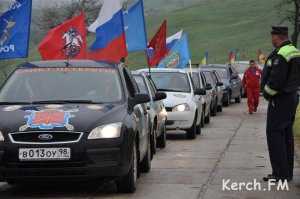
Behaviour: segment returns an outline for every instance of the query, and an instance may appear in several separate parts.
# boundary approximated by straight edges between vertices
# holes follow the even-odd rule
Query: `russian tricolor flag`
[[[88,54],[88,58],[93,60],[106,61],[115,63],[119,63],[121,59],[127,57],[128,54],[126,46],[126,38],[124,28],[123,16],[122,9],[122,5],[121,0],[104,0],[101,10],[98,17],[94,23],[87,29],[92,32],[96,32],[96,39],[90,48],[90,52]]]

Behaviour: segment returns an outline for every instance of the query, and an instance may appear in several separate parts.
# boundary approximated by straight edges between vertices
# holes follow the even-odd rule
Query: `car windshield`
[[[177,92],[184,92],[188,93],[192,91],[191,90],[187,75],[187,74],[176,72],[155,72],[151,73],[152,80],[153,80],[158,90],[162,91]]]
[[[135,75],[134,74],[134,78],[137,83],[139,90],[141,94],[149,94],[147,90],[146,84],[145,83],[143,79],[143,77]]]
[[[105,103],[109,103],[120,102],[123,97],[122,88],[119,74],[117,70],[112,68],[70,68],[72,67],[64,68],[59,67],[55,68],[27,68],[17,69],[5,84],[1,90],[0,95],[0,103],[30,103],[63,102],[63,101],[70,102]]]

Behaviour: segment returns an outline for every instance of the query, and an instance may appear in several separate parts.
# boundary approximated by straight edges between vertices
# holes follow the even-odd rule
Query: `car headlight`
[[[122,123],[111,123],[113,124],[109,124],[97,127],[91,131],[88,137],[89,140],[100,139],[105,139],[118,138],[122,135],[121,134]]]
[[[0,142],[3,141],[4,141],[4,137],[1,131],[0,132]]]
[[[188,104],[182,104],[175,106],[172,111],[175,112],[179,112],[190,111],[190,108]]]

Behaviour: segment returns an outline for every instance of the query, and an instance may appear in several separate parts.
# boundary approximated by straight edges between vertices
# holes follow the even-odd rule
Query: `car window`
[[[175,92],[183,92],[190,93],[191,91],[191,89],[187,74],[178,72],[152,72],[151,75],[151,77],[155,84],[158,90],[164,91]]]
[[[138,90],[139,91],[137,86],[130,73],[125,67],[123,70],[124,77],[127,85],[127,89],[130,97],[134,97],[137,92],[138,94]]]
[[[144,80],[142,76],[135,75],[133,76],[136,82],[140,93],[143,94],[148,94],[148,90]]]
[[[111,102],[118,102],[122,100],[123,95],[123,91],[119,73],[118,70],[110,68],[80,68],[76,67],[60,68],[43,68],[31,68],[17,69],[2,88],[0,94],[0,102],[28,102],[47,101],[80,100],[85,100],[102,103]]]
[[[150,92],[152,97],[154,97],[156,93],[156,90],[151,83],[147,77],[145,80],[147,84],[149,87]]]
[[[204,76],[202,72],[200,73],[201,75],[201,80],[203,85],[206,85],[207,84],[206,80],[205,75]]]
[[[223,68],[215,68],[216,71],[218,76],[220,77],[220,79],[224,80],[229,79],[228,73],[227,69]]]
[[[192,81],[195,86],[196,89],[200,89],[201,87],[200,81],[198,73],[192,73]]]
[[[215,82],[212,76],[211,72],[207,71],[205,71],[203,72],[205,76],[208,83],[210,83],[214,88],[215,86]]]

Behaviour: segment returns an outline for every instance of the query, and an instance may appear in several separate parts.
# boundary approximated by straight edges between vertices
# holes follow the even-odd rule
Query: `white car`
[[[190,76],[189,72],[185,69],[156,68],[151,70],[151,77],[159,91],[163,91],[167,94],[167,98],[163,101],[167,111],[167,119],[166,128],[169,130],[187,130],[187,137],[190,139],[194,139],[196,135],[201,133],[201,116],[203,115],[202,111],[202,103],[199,99],[199,95],[204,95],[206,94],[205,90],[195,89]],[[148,69],[139,70],[139,71],[148,73]]]

